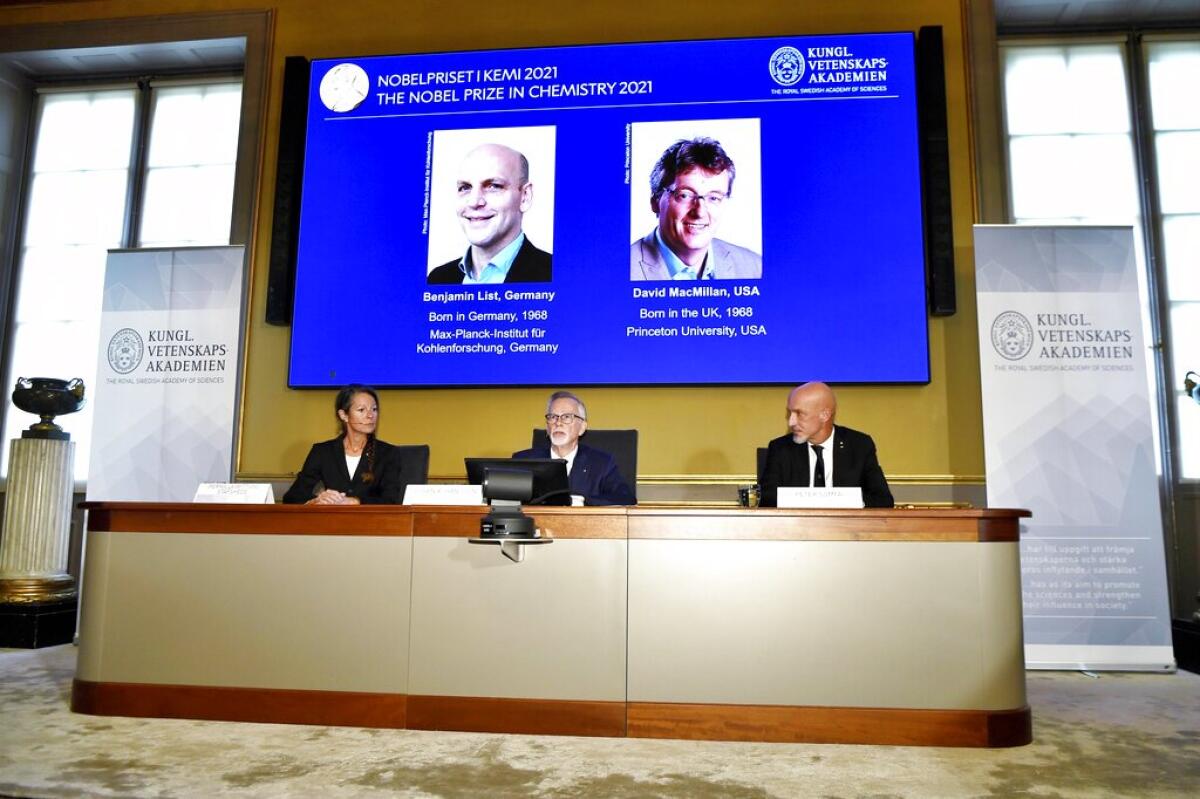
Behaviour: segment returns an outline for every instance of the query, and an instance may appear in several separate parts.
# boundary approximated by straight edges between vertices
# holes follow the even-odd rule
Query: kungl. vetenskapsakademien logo
[[[141,362],[144,351],[144,345],[140,334],[130,328],[122,328],[116,332],[110,340],[107,349],[107,358],[111,368],[119,374],[127,374],[135,369]]]
[[[801,80],[805,71],[805,62],[803,56],[799,50],[791,46],[784,46],[775,50],[769,61],[769,70],[772,78],[781,86],[792,86]]]
[[[991,333],[992,343],[997,353],[1007,360],[1018,360],[1024,358],[1031,350],[1034,338],[1033,329],[1026,317],[1016,311],[1007,311],[998,315],[993,322]]]

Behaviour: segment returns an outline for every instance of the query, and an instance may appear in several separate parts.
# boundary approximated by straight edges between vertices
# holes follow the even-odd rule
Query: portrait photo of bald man
[[[439,151],[435,140],[435,162],[431,181],[430,240],[428,283],[437,285],[456,284],[463,285],[548,282],[552,280],[552,259],[548,231],[536,232],[530,224],[539,210],[541,219],[552,219],[553,198],[552,187],[553,149],[538,143],[548,130],[552,141],[553,128],[498,131],[464,131],[440,132],[450,137]],[[536,152],[547,187],[545,191],[527,152]],[[490,133],[497,133],[496,141],[483,141]],[[454,140],[450,134],[470,134]],[[536,135],[519,135],[532,130]]]

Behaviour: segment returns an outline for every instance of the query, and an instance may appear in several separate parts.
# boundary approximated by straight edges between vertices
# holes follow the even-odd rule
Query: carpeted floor
[[[35,651],[0,650],[0,797],[636,797],[748,799],[762,797],[1200,797],[1200,676],[1184,672],[1172,675],[1029,673],[1035,743],[1026,747],[999,750],[722,743],[447,733],[97,717],[72,714],[67,707],[76,649],[67,646]]]

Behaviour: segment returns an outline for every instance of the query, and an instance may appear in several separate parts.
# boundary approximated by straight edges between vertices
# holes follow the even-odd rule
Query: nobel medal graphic
[[[360,67],[351,63],[342,63],[332,68],[321,80],[319,92],[321,101],[330,111],[341,113],[352,111],[362,103],[369,93],[369,79],[367,73]]]

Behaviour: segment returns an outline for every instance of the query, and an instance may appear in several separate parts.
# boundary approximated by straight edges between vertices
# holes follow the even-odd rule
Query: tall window
[[[228,243],[233,192],[241,93],[240,83],[160,87],[152,94],[153,110],[138,246],[151,247]]]
[[[1200,479],[1200,409],[1181,389],[1184,375],[1190,370],[1200,371],[1200,100],[1200,40],[1186,41],[1149,41],[1145,46],[1158,203],[1161,215],[1162,260],[1168,311],[1168,336],[1172,373],[1170,377],[1177,396],[1179,476],[1190,480]]]
[[[1200,39],[1132,37],[1122,41],[1053,45],[1006,42],[1002,49],[1012,222],[1021,223],[1064,224],[1128,224],[1134,226],[1139,257],[1145,253],[1144,225],[1157,232],[1157,287],[1167,306],[1166,318],[1161,320],[1168,358],[1166,380],[1177,398],[1171,427],[1177,479],[1200,480],[1200,410],[1182,391],[1183,375],[1190,369],[1200,371],[1200,104],[1196,100],[1200,77]],[[1149,130],[1140,129],[1138,139],[1150,142],[1151,155],[1142,162],[1148,167],[1140,173],[1135,156],[1135,123],[1131,107],[1149,107]],[[1147,341],[1152,341],[1147,285],[1148,269],[1137,270],[1144,303]],[[1138,94],[1132,104],[1133,72],[1145,73],[1148,98]],[[1158,209],[1143,206],[1143,197],[1156,197]],[[1140,62],[1129,64],[1130,53],[1140,53]]]
[[[12,385],[18,376],[82,377],[90,392],[95,386],[102,287],[107,249],[138,246],[153,247],[228,243],[241,98],[241,81],[217,80],[208,82],[168,83],[39,92],[35,106],[35,123],[17,271],[17,283],[5,385]],[[87,407],[62,421],[76,443],[75,479],[85,480],[89,460],[92,417]],[[37,419],[5,402],[3,441],[11,438]],[[0,467],[7,474],[7,446]]]
[[[1130,224],[1140,227],[1140,213],[1123,50],[1119,44],[1004,47],[1006,118],[1010,172],[1010,193],[1013,222],[1047,224]]]

